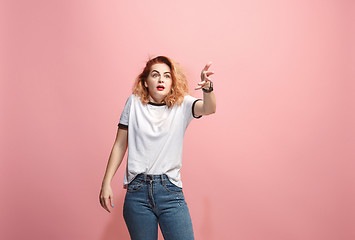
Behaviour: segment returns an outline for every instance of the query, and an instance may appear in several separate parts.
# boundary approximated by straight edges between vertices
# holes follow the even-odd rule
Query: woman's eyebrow
[[[157,70],[152,70],[153,73],[154,71],[160,74]],[[172,74],[170,72],[164,72],[165,75],[167,73]]]

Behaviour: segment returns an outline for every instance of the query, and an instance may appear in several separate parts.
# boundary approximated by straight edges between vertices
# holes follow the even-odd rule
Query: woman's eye
[[[156,77],[158,76],[158,74],[154,74],[151,76]]]
[[[167,75],[164,77],[169,78],[170,78],[170,75]]]

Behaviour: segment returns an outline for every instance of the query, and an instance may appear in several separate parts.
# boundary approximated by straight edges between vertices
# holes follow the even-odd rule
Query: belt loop
[[[145,174],[144,174],[144,181],[145,183],[147,179],[147,175]]]
[[[165,179],[164,174],[161,174],[161,180],[163,186],[165,183]]]

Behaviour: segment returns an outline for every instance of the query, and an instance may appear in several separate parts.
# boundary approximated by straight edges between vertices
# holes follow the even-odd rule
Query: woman
[[[110,183],[114,175],[121,163],[128,145],[128,158],[126,171],[124,179],[124,186],[127,190],[123,208],[123,215],[131,237],[135,240],[141,239],[148,240],[157,238],[159,223],[164,239],[181,239],[185,240],[194,239],[193,230],[189,210],[184,198],[180,173],[182,157],[183,138],[186,128],[192,119],[214,113],[216,108],[216,102],[210,77],[214,73],[208,70],[211,64],[207,64],[201,72],[201,81],[196,89],[203,89],[203,100],[188,95],[188,87],[186,78],[178,64],[164,56],[159,56],[148,61],[143,71],[137,78],[133,89],[133,93],[127,100],[119,121],[116,139],[111,152],[99,197],[101,206],[109,212],[108,205],[113,205],[113,195]]]

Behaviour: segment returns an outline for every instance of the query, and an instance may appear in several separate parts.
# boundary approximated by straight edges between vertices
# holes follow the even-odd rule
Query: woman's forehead
[[[170,72],[170,68],[167,64],[163,63],[155,63],[157,64],[153,64],[151,67],[151,72],[154,71],[166,73],[164,72]]]

